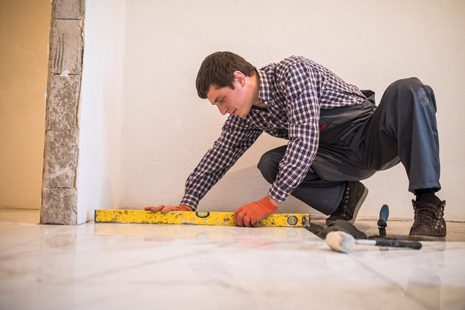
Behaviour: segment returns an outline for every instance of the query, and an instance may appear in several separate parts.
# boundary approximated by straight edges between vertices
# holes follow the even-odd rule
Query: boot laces
[[[413,205],[414,209],[414,226],[423,225],[434,226],[434,228],[438,229],[441,223],[444,213],[445,202],[443,200],[439,207],[435,208],[431,206],[419,206],[419,203],[412,200]]]

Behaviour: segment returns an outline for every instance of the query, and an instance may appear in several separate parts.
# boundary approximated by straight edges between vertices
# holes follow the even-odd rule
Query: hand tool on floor
[[[387,221],[389,217],[389,209],[388,205],[384,204],[381,209],[380,212],[379,219],[377,223],[379,232],[379,235],[370,236],[369,239],[373,239],[386,238],[386,233]]]
[[[413,249],[421,249],[422,245],[420,242],[415,241],[409,242],[411,241],[387,240],[368,240],[356,239],[352,236],[344,232],[338,231],[334,231],[327,234],[326,239],[326,243],[332,250],[340,252],[347,253],[351,252],[355,247],[355,245],[368,245],[390,247],[405,247]]]
[[[389,217],[389,208],[387,204],[383,205],[380,211],[380,215],[379,219],[377,223],[379,231],[379,236],[380,238],[384,238],[386,237],[386,233],[387,221]]]
[[[152,224],[167,224],[190,225],[204,225],[227,226],[235,226],[233,216],[233,212],[202,212],[180,211],[171,211],[164,214],[160,212],[155,212],[140,210],[110,210],[96,209],[94,220],[97,223],[129,223]],[[298,214],[274,213],[267,218],[260,221],[258,226],[273,227],[308,227],[310,224],[310,214]]]

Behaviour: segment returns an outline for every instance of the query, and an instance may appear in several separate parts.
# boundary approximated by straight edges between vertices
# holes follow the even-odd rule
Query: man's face
[[[212,103],[210,104],[217,106],[219,110],[222,115],[229,114],[235,115],[241,118],[245,118],[250,111],[252,104],[251,99],[247,92],[242,80],[237,78],[234,82],[234,90],[229,87],[217,88],[212,85],[209,90],[207,95],[207,99]]]

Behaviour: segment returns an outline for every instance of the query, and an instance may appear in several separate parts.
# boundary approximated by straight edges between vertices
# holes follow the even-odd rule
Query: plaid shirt
[[[234,164],[249,147],[254,143],[261,133],[265,132],[275,137],[289,139],[287,150],[279,165],[279,172],[269,191],[269,196],[282,203],[303,180],[317,153],[319,142],[319,125],[320,109],[330,109],[338,107],[360,104],[364,101],[365,97],[356,86],[348,84],[326,68],[303,57],[293,56],[278,63],[273,63],[259,70],[259,101],[267,105],[267,110],[253,107],[248,115],[243,119],[233,115],[229,116],[223,127],[221,135],[209,151],[205,155],[186,182],[186,189],[181,204],[196,208],[200,200],[211,188]]]

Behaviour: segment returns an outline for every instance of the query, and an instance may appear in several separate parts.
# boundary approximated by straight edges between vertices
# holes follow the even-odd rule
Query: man
[[[258,167],[266,180],[272,184],[267,196],[260,200],[242,206],[234,212],[234,220],[238,226],[256,226],[260,220],[272,215],[290,194],[329,216],[326,223],[340,219],[353,222],[368,193],[367,189],[359,180],[368,178],[377,171],[387,169],[401,162],[405,167],[409,181],[409,190],[417,196],[412,200],[415,219],[408,238],[416,240],[444,240],[446,235],[446,225],[443,217],[445,204],[435,194],[441,187],[439,181],[439,145],[435,114],[436,108],[433,90],[415,78],[398,81],[389,86],[377,108],[374,103],[374,93],[369,91],[362,92],[356,86],[348,84],[326,68],[306,58],[293,56],[258,70],[241,57],[229,52],[218,52],[206,57],[199,70],[196,83],[198,95],[217,107],[221,114],[230,114],[223,127],[221,135],[204,157],[187,180],[185,194],[179,206],[166,206],[146,207],[146,210],[166,212],[173,210],[194,211],[200,200],[254,142],[262,132],[289,140],[288,145],[266,152],[260,160]]]

